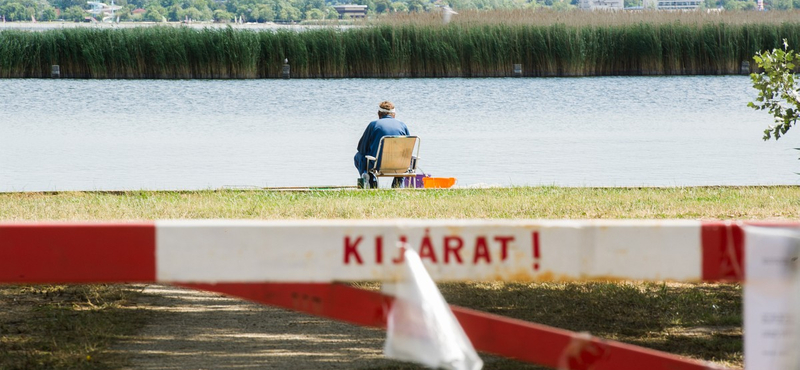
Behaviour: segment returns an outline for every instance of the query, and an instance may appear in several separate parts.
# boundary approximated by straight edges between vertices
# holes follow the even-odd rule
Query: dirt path
[[[367,369],[417,369],[418,367],[384,359],[382,349],[385,335],[383,331],[359,327],[233,299],[217,294],[159,285],[132,285],[132,289],[142,290],[146,295],[139,303],[139,307],[154,311],[154,319],[136,336],[122,340],[113,350],[128,357],[131,369],[142,370],[193,369]]]

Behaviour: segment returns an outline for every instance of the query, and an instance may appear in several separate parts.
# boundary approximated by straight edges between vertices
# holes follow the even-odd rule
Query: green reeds
[[[40,32],[0,31],[0,78],[41,78],[50,76],[51,65],[59,65],[62,78],[280,78],[285,57],[290,61],[292,78],[406,77],[465,77],[512,76],[514,64],[521,64],[524,76],[662,75],[705,74],[739,74],[743,60],[750,62],[756,52],[781,46],[785,38],[791,47],[800,47],[800,22],[750,22],[737,20],[641,22],[624,21],[577,24],[573,22],[523,23],[473,22],[468,19],[447,25],[412,22],[373,25],[345,30],[330,28],[311,29],[300,32],[171,27],[147,27],[115,29],[74,28]]]

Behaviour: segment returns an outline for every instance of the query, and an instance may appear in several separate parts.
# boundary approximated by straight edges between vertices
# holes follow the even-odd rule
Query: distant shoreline
[[[41,22],[0,22],[0,31],[9,30],[38,31],[79,28],[114,29],[126,29],[144,27],[153,27],[157,26],[166,27],[186,27],[196,29],[212,28],[213,29],[223,29],[229,27],[239,30],[301,30],[336,27],[337,28],[349,28],[357,26],[346,24],[337,25],[289,24],[282,24],[271,22],[235,24],[237,23],[226,23],[204,22],[200,21],[187,23],[183,22],[147,22],[143,21],[135,22],[106,23],[100,22],[95,23],[91,22],[58,21],[45,21]]]
[[[227,187],[200,189],[136,189],[114,190],[46,190],[24,191],[0,191],[0,197],[12,195],[47,196],[86,194],[101,195],[127,196],[146,193],[154,195],[161,194],[185,194],[183,195],[206,193],[245,193],[268,192],[317,192],[364,191],[356,186],[346,185],[313,185],[309,186],[286,186],[264,187],[253,186],[241,187]],[[788,191],[800,191],[800,185],[792,184],[777,184],[775,185],[711,185],[689,186],[551,186],[547,185],[513,186],[488,185],[482,186],[457,186],[446,189],[402,188],[398,189],[382,188],[377,190],[406,191],[501,191],[547,189],[561,189],[565,191],[664,191],[697,190],[707,191],[714,190],[739,190],[750,189],[775,190],[784,189]]]

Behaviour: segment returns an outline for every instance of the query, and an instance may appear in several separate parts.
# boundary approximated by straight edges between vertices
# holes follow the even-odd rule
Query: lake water
[[[747,76],[700,77],[603,77],[579,78],[266,80],[0,80],[0,191],[174,189],[203,189],[236,186],[278,186],[355,185],[357,175],[352,159],[359,138],[368,122],[375,119],[378,102],[391,99],[398,106],[398,118],[407,123],[412,134],[421,136],[421,169],[436,176],[458,177],[458,185],[666,186],[800,184],[796,129],[779,141],[762,142],[762,132],[772,119],[745,106],[756,94]]]

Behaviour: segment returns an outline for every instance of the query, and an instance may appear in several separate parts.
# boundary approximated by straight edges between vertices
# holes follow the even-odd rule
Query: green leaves
[[[767,110],[774,118],[775,125],[768,127],[764,132],[763,140],[768,140],[772,138],[778,139],[794,126],[800,116],[800,95],[797,90],[794,71],[797,66],[792,62],[800,57],[798,53],[788,48],[788,42],[783,39],[784,50],[778,48],[756,54],[753,59],[763,71],[759,73],[754,73],[750,75],[754,88],[758,90],[758,96],[756,102],[749,102],[747,106],[757,110]]]

